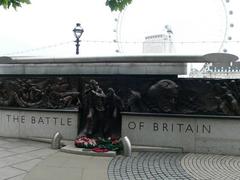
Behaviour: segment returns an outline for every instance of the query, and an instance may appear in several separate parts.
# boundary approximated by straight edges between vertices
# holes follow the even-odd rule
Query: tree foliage
[[[8,8],[13,7],[15,10],[17,7],[21,7],[23,3],[24,4],[30,4],[30,0],[0,0],[0,6],[2,6],[6,9],[10,9]]]
[[[106,6],[109,6],[112,11],[122,11],[126,6],[132,2],[132,0],[106,0]]]
[[[132,0],[106,0],[106,6],[109,6],[112,11],[122,11],[126,6],[132,2]],[[8,8],[13,7],[15,9],[22,6],[22,4],[29,4],[31,3],[30,0],[0,0],[0,6],[2,6],[6,9],[10,9]]]

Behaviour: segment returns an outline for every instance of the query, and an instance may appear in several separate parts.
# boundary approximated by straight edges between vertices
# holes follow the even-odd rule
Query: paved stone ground
[[[43,143],[25,140],[19,139],[6,138],[0,137],[0,180],[23,180],[26,174],[36,165],[41,161],[45,159],[48,156],[56,152],[56,150],[54,150],[50,149],[50,145],[46,143]]]
[[[121,180],[125,179],[134,180],[153,179],[178,180],[182,179],[183,180],[191,179],[204,180],[240,180],[240,157],[236,156],[210,155],[211,154],[171,153],[166,153],[138,152],[140,153],[135,153],[129,158],[118,156],[111,161],[108,168],[108,176],[110,180]]]
[[[144,152],[134,152],[131,157],[127,157],[117,156],[114,158],[83,156],[63,153],[56,150],[50,149],[50,144],[18,139],[4,138],[0,137],[0,180],[23,180],[28,177],[32,180],[42,180],[42,175],[49,169],[52,173],[52,168],[61,167],[58,169],[64,173],[74,175],[73,170],[78,174],[77,175],[67,179],[72,180],[79,176],[84,180],[88,179],[91,180],[106,180],[108,175],[109,180],[143,180],[148,179],[153,180],[157,179],[172,180],[240,180],[240,156],[230,156],[207,154],[178,153]],[[51,174],[47,180],[60,180],[55,178]],[[34,172],[40,174],[37,176],[29,176],[34,174]]]

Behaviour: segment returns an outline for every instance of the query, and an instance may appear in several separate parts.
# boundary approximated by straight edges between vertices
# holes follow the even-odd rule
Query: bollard
[[[60,149],[61,147],[61,142],[62,136],[60,132],[56,132],[53,137],[52,139],[51,148],[54,149]]]
[[[131,147],[131,143],[128,137],[126,136],[122,138],[121,137],[120,142],[123,148],[123,150],[121,154],[124,156],[131,156],[132,148]]]

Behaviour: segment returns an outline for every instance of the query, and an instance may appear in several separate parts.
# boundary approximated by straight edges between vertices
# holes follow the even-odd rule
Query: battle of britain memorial
[[[57,132],[61,133],[63,139],[73,140],[77,148],[88,148],[96,151],[117,150],[121,149],[119,141],[121,137],[128,137],[132,145],[139,146],[181,148],[183,152],[197,152],[223,154],[240,154],[240,136],[239,132],[240,126],[240,79],[234,79],[181,78],[177,75],[186,74],[187,63],[208,63],[215,62],[221,59],[230,59],[235,62],[238,57],[228,54],[211,54],[203,56],[120,56],[113,57],[45,59],[13,59],[6,57],[2,57],[0,63],[0,136],[27,138],[31,137],[50,138]]]

